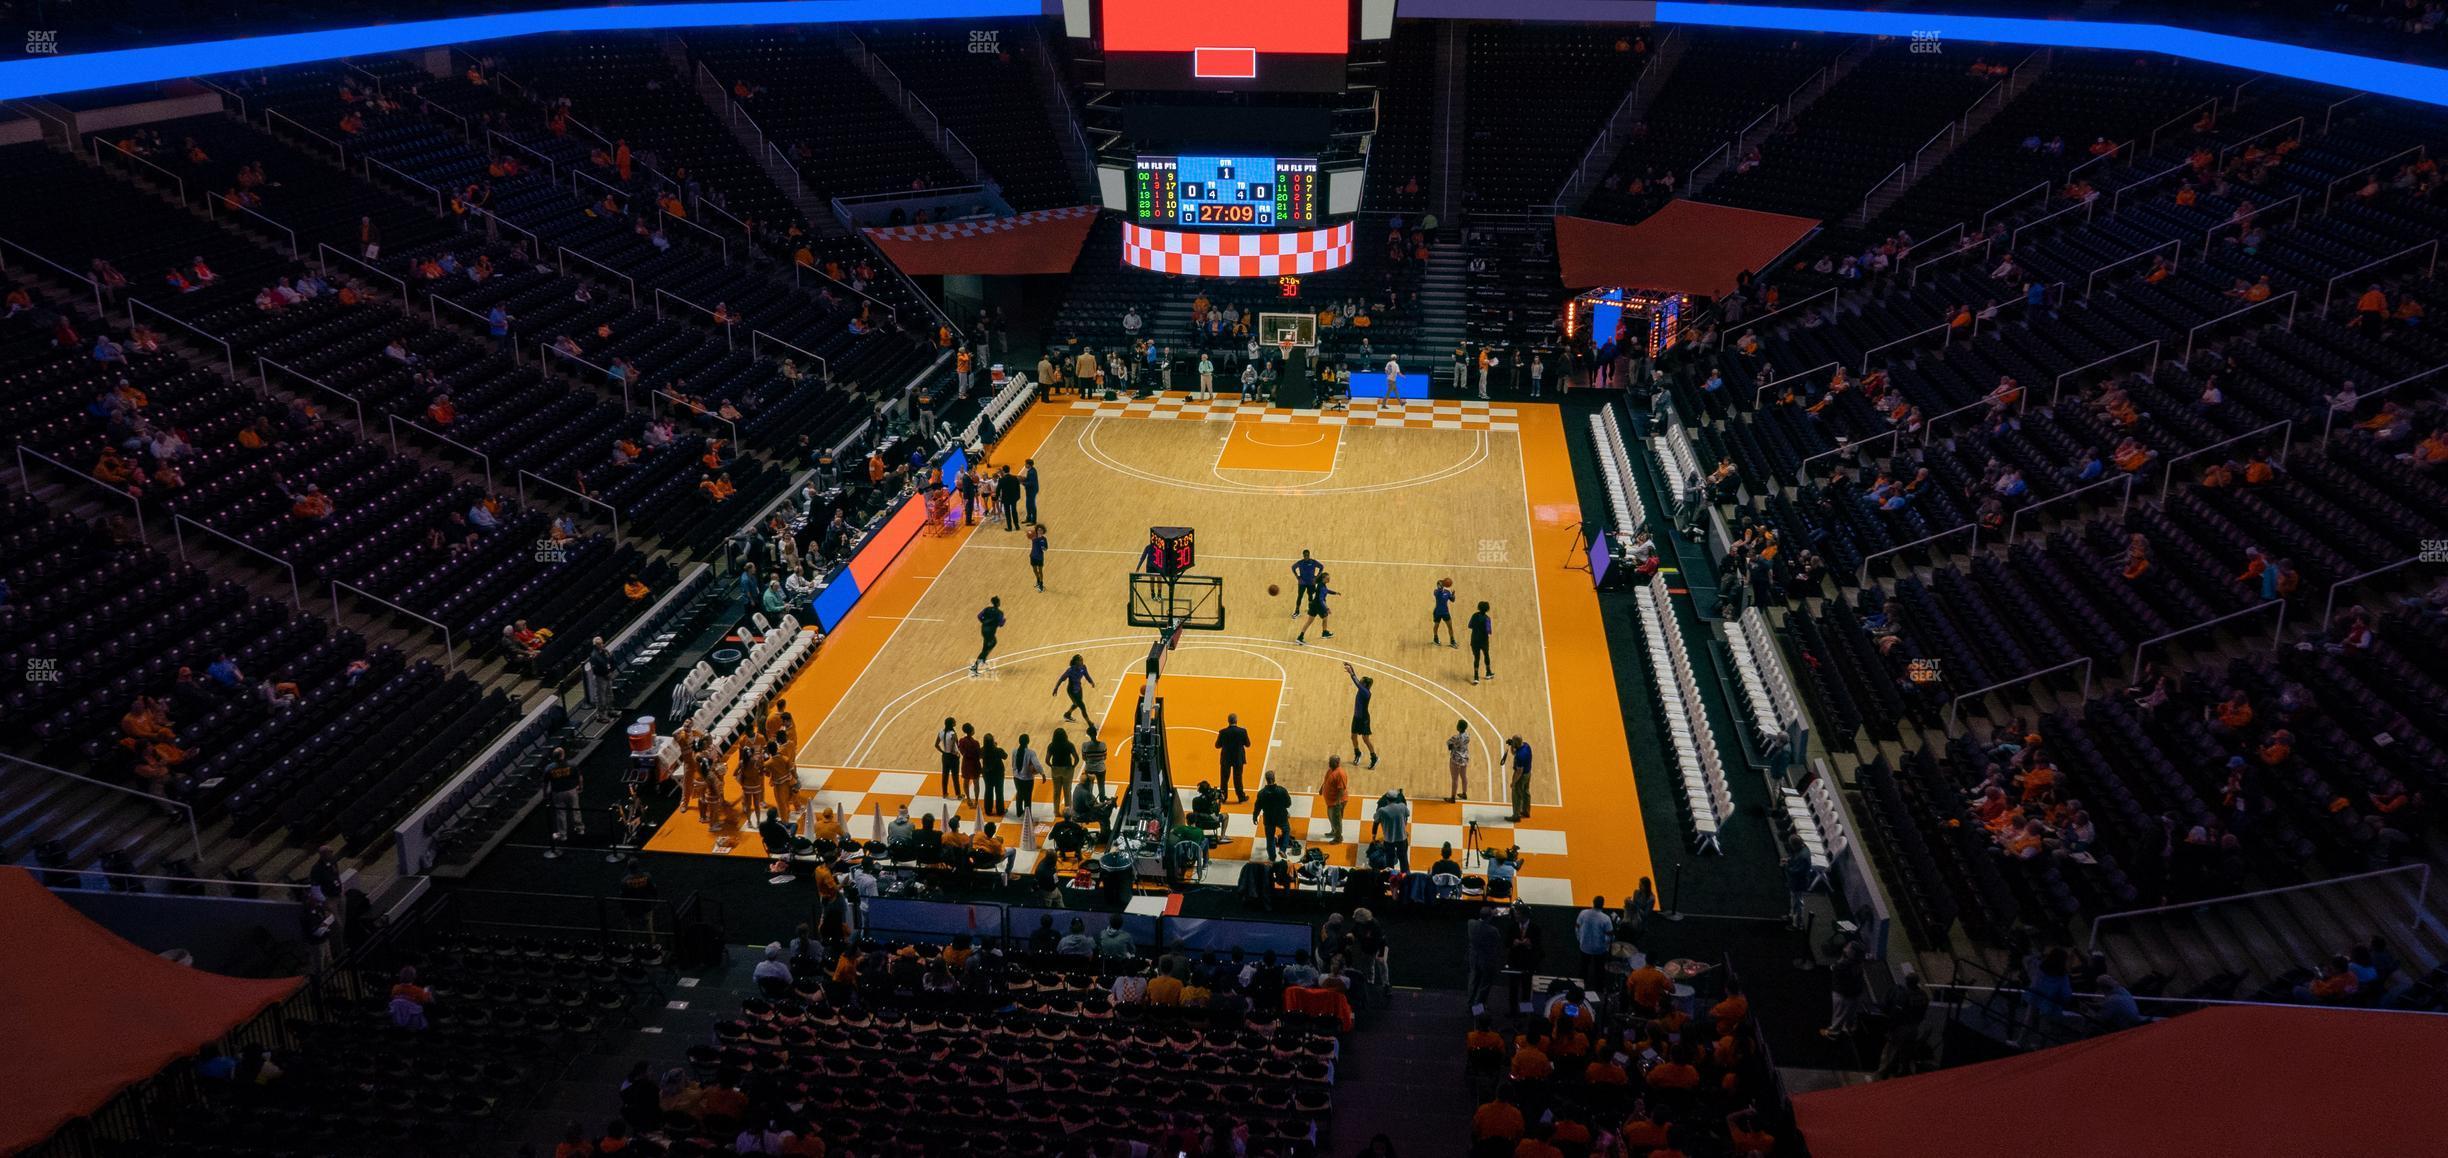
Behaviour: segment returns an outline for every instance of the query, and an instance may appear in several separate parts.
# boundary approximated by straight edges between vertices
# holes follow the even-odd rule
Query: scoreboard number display
[[[1189,570],[1195,563],[1195,536],[1192,528],[1159,526],[1149,529],[1149,555],[1155,565],[1154,572],[1169,575],[1179,575]]]
[[[1194,227],[1268,229],[1312,226],[1317,220],[1320,170],[1315,158],[1180,156],[1139,156],[1134,170],[1132,196],[1134,217],[1143,224]]]

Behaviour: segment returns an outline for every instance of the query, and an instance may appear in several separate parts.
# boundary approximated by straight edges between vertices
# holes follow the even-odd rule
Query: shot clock
[[[1316,159],[1182,155],[1138,157],[1133,177],[1132,207],[1135,218],[1144,224],[1192,227],[1266,229],[1309,226],[1316,222],[1319,170]]]
[[[1150,527],[1149,552],[1157,573],[1177,576],[1189,570],[1195,563],[1194,530],[1188,527]]]

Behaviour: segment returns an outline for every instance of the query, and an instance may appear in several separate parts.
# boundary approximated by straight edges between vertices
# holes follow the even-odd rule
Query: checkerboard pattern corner
[[[1026,212],[1006,217],[980,218],[905,226],[867,228],[865,232],[874,239],[892,241],[930,241],[973,237],[1012,230],[1045,222],[1095,215],[1099,210],[1097,206],[1084,205]]]
[[[1175,392],[1144,399],[1082,400],[1073,403],[1070,412],[1085,417],[1204,421],[1249,421],[1278,424],[1518,432],[1517,408],[1472,400],[1353,399],[1347,409],[1328,411],[1280,408],[1226,394],[1204,399]]]
[[[1348,222],[1322,229],[1271,233],[1188,233],[1125,223],[1123,260],[1131,266],[1163,273],[1215,277],[1265,277],[1323,272],[1350,264],[1354,256],[1354,224]]]

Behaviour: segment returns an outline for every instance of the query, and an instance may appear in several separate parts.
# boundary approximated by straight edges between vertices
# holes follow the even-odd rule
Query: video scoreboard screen
[[[1179,0],[1096,0],[1108,86],[1122,90],[1195,91],[1296,91],[1333,92],[1343,90],[1353,22],[1353,0],[1241,0],[1223,5],[1184,3]]]
[[[1132,213],[1142,223],[1192,227],[1265,229],[1305,227],[1317,222],[1320,172],[1316,159],[1206,156],[1142,156],[1137,159],[1132,192]]]

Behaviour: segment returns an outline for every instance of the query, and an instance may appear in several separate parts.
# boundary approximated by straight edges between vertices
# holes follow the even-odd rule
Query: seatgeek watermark
[[[972,30],[969,34],[967,50],[971,55],[995,55],[1000,53],[999,30]]]
[[[1941,32],[1934,30],[1915,30],[1910,33],[1910,54],[1939,54],[1941,50]]]
[[[59,54],[58,30],[27,30],[24,50],[26,55],[38,55],[55,56]]]

